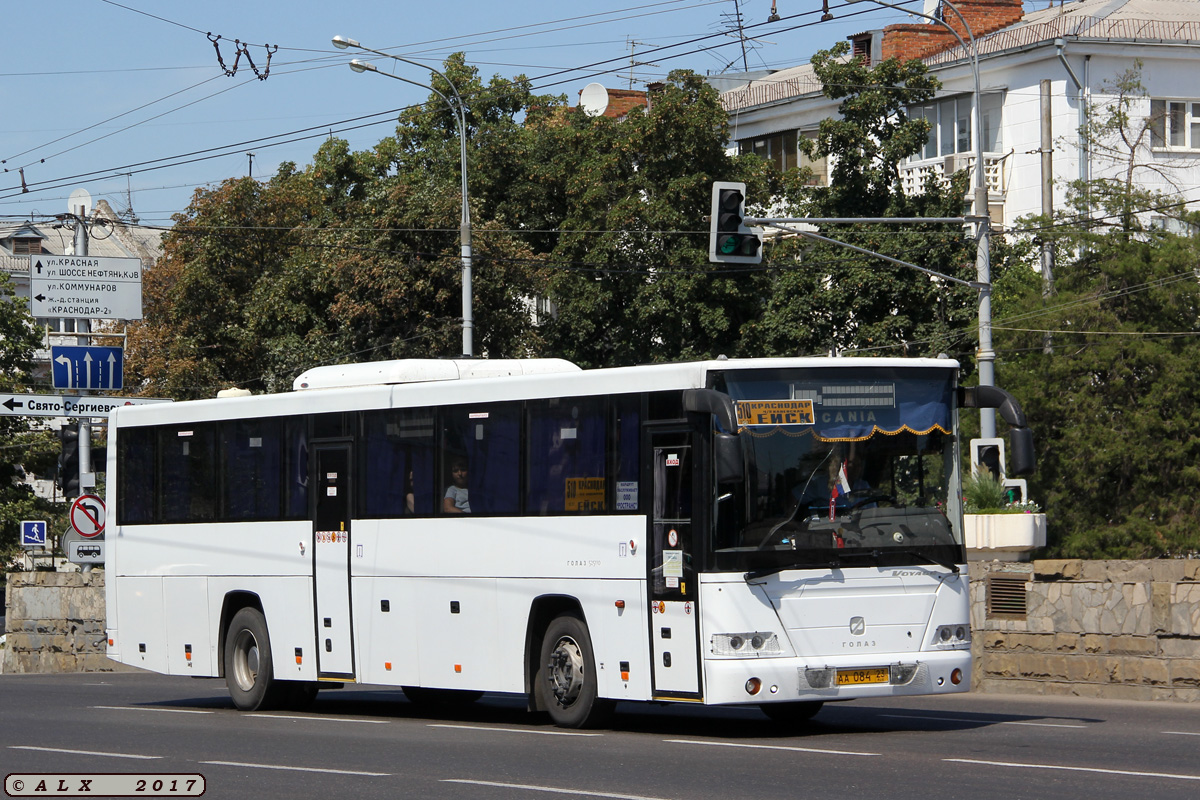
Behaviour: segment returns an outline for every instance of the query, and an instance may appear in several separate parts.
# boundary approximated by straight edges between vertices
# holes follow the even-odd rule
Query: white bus
[[[970,625],[962,518],[957,420],[959,407],[998,406],[1013,427],[1012,473],[1032,470],[1032,439],[1017,404],[1002,390],[959,388],[959,364],[951,359],[796,358],[712,361],[583,371],[564,361],[402,361],[318,368],[300,376],[292,393],[117,408],[110,417],[107,589],[108,657],[165,674],[223,677],[239,710],[304,706],[320,688],[352,683],[400,686],[413,702],[471,701],[485,692],[518,693],[562,727],[596,726],[619,701],[679,701],[718,705],[757,705],[773,719],[806,719],[829,700],[966,691],[970,682]]]

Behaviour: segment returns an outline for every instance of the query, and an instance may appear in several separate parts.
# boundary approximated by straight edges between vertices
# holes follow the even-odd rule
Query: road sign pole
[[[84,417],[79,420],[78,439],[79,471],[79,489],[81,493],[86,493],[95,486],[95,477],[91,467],[91,418]],[[80,206],[75,209],[77,223],[75,233],[75,253],[80,256],[88,256],[89,237],[86,218],[87,210],[86,206]],[[88,317],[78,320],[78,329],[85,335],[76,342],[81,345],[86,346],[90,344],[91,321]],[[87,385],[91,385],[91,374],[86,376]],[[87,392],[81,392],[85,397]]]

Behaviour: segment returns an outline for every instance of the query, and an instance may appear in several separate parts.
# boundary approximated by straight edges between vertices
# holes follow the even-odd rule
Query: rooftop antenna
[[[743,71],[748,73],[748,62],[746,48],[746,39],[743,26],[743,17],[740,11],[740,5],[739,0],[732,0],[735,10],[733,14],[722,14],[723,17],[736,28],[736,34],[741,46],[741,52],[743,64]]]
[[[776,5],[776,1],[772,0],[772,6],[770,14],[766,22],[777,22],[781,20],[781,18],[777,11]]]

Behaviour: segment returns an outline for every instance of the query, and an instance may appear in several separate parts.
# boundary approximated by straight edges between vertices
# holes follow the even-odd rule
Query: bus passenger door
[[[354,678],[351,624],[350,589],[351,515],[350,445],[340,444],[315,444],[313,451],[316,492],[314,518],[314,575],[319,678],[339,679]]]
[[[693,534],[692,527],[694,450],[689,431],[651,431],[650,446],[653,501],[648,537],[651,544],[650,615],[652,649],[653,697],[687,699],[701,699],[697,600],[699,593],[693,561]]]

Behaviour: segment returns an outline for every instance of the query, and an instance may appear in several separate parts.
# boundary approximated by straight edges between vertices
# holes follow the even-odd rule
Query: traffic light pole
[[[966,224],[977,220],[968,217],[950,218],[930,218],[926,217],[910,218],[893,217],[883,218],[754,218],[748,217],[743,220],[745,225],[768,227],[773,228],[814,240],[844,248],[898,265],[913,269],[947,281],[970,287],[983,292],[990,290],[990,285],[979,281],[968,281],[907,262],[876,252],[791,226],[797,224],[826,225],[830,224],[895,223],[925,223]]]

